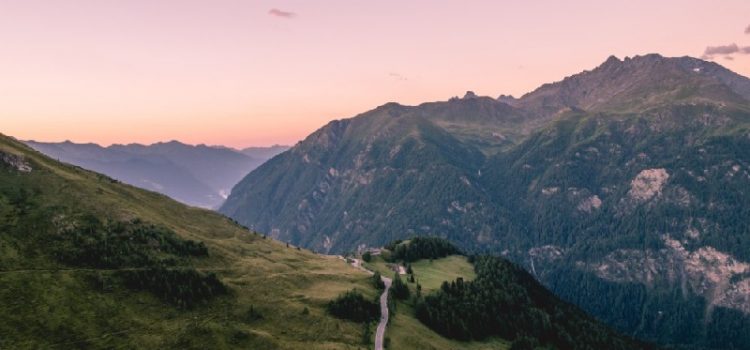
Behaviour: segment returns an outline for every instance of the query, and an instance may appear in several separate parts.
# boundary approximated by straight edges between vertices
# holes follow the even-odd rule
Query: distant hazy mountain
[[[269,232],[275,237],[323,251],[340,252],[363,246],[378,246],[392,240],[420,234],[436,234],[456,242],[464,249],[499,253],[522,265],[559,295],[628,334],[666,344],[696,348],[750,348],[750,158],[750,80],[714,63],[688,57],[675,58],[647,55],[622,60],[612,57],[598,67],[541,87],[521,97],[488,98],[467,93],[465,97],[413,106],[390,103],[350,119],[333,121],[281,155],[254,170],[236,186],[220,210],[245,225]]]
[[[187,204],[208,208],[217,208],[224,200],[232,188],[241,178],[271,157],[287,149],[283,146],[261,147],[240,151],[228,148],[202,145],[193,146],[174,141],[149,145],[132,144],[104,147],[94,144],[78,144],[70,142],[48,143],[28,141],[28,145],[53,158],[105,174],[132,185],[162,193]]]
[[[279,145],[275,145],[267,147],[251,147],[245,148],[238,151],[252,158],[259,159],[269,159],[289,149],[289,146]]]

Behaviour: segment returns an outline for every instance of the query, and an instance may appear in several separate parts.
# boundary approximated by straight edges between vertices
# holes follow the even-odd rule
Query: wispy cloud
[[[275,8],[272,8],[268,13],[269,15],[282,18],[290,19],[295,17],[297,15],[293,12],[285,11]]]
[[[394,72],[391,72],[387,75],[393,79],[399,81],[404,81],[408,80],[408,78],[398,73]]]
[[[739,46],[733,43],[734,44],[715,46],[708,46],[705,50],[704,55],[710,56],[717,55],[722,55],[733,54],[739,52]]]
[[[745,34],[750,34],[750,25],[748,25],[745,30]]]
[[[733,58],[732,55],[739,54],[750,54],[750,46],[741,47],[734,43],[728,45],[710,46],[706,47],[704,53],[700,58],[707,59],[712,59],[716,56],[724,56],[724,58],[730,60]]]

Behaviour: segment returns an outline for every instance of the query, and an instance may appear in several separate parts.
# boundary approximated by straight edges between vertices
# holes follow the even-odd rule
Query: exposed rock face
[[[596,209],[598,209],[601,207],[602,203],[601,199],[596,195],[595,195],[588,197],[582,201],[581,201],[577,207],[578,210],[588,213],[590,213]]]
[[[663,167],[658,169],[647,169],[640,172],[631,182],[631,187],[628,194],[635,202],[645,202],[657,195],[660,194],[666,182],[669,178],[669,174]]]
[[[0,160],[5,163],[17,170],[21,172],[27,173],[32,171],[31,165],[27,162],[23,156],[21,156],[9,153],[0,152]]]
[[[560,188],[558,187],[551,187],[547,188],[543,188],[542,190],[542,194],[548,196],[555,194],[558,192],[559,192]]]
[[[750,264],[740,261],[728,254],[709,246],[701,247],[693,251],[687,250],[682,243],[667,236],[662,236],[666,248],[655,250],[646,250],[624,249],[614,251],[598,262],[586,267],[601,278],[615,282],[635,282],[650,285],[683,285],[695,294],[705,297],[710,305],[731,308],[750,314]]]
[[[530,257],[536,258],[550,262],[558,259],[562,258],[564,254],[564,250],[560,247],[553,245],[543,245],[545,246],[536,247],[529,249],[528,253]]]

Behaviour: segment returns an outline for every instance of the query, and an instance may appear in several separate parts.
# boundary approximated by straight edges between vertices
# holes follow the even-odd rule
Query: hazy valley
[[[190,205],[212,209],[218,208],[227,197],[231,189],[242,177],[265,161],[286,150],[288,146],[253,147],[240,150],[202,145],[193,146],[174,141],[149,145],[132,144],[104,147],[94,144],[78,144],[70,142],[50,143],[27,141],[31,147],[55,159],[107,175],[132,185],[165,194],[177,200]]]

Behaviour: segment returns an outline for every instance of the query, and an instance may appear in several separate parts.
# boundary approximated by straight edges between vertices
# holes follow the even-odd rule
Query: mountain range
[[[349,119],[332,121],[290,149],[252,171],[234,187],[219,211],[273,237],[319,251],[337,253],[379,246],[391,241],[416,235],[437,235],[458,244],[464,251],[497,253],[521,265],[552,291],[626,334],[672,347],[691,349],[750,349],[750,166],[750,80],[714,63],[688,57],[671,58],[653,54],[622,59],[611,57],[598,67],[541,87],[519,98],[478,96],[470,91],[462,98],[411,106],[389,103]]]
[[[0,134],[0,286],[0,349],[26,349],[84,348],[89,349],[362,349],[370,346],[373,334],[368,323],[361,322],[357,308],[343,307],[343,311],[332,312],[334,303],[358,303],[375,307],[379,294],[369,274],[350,265],[343,257],[325,256],[279,242],[245,228],[215,212],[182,204],[160,194],[125,184],[110,177],[53,160],[18,141]],[[412,282],[401,282],[401,291],[427,295],[423,309],[442,311],[433,301],[458,293],[455,297],[471,297],[479,306],[494,302],[491,298],[475,297],[473,293],[490,293],[512,303],[514,313],[496,313],[475,337],[456,337],[439,326],[450,319],[432,318],[430,326],[420,323],[409,309],[412,302],[421,302],[421,297],[393,302],[391,316],[398,313],[386,337],[389,349],[518,349],[536,345],[548,348],[592,349],[608,346],[614,349],[648,349],[652,347],[616,333],[568,303],[560,301],[525,272],[502,258],[487,258],[478,263],[476,275],[467,257],[444,255],[458,251],[452,247],[434,260],[417,259],[428,245],[399,243],[412,253]],[[485,316],[474,309],[465,309],[466,322],[476,322]],[[413,280],[415,273],[424,282],[424,290]],[[381,259],[380,271],[391,272]],[[381,306],[388,309],[388,298],[383,299]]]
[[[105,174],[132,185],[162,193],[189,205],[207,208],[217,208],[225,199],[234,185],[249,172],[270,158],[286,150],[287,146],[253,147],[239,150],[223,147],[215,147],[203,145],[189,145],[176,141],[146,145],[137,144],[102,146],[95,144],[79,144],[70,142],[50,143],[27,141],[26,143],[35,149],[53,158]]]

